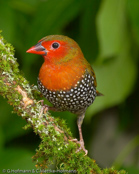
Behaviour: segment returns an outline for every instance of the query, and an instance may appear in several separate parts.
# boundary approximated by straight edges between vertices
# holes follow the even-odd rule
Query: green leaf
[[[136,39],[139,45],[139,2],[138,0],[134,0],[130,1],[132,0],[127,0],[127,8],[129,15],[130,20],[132,29],[132,31],[134,34],[134,39]]]
[[[124,19],[126,18],[125,13],[125,5],[124,1],[116,0],[112,1],[108,0],[103,1],[103,2],[98,15],[97,21],[98,33],[100,49],[100,57],[97,59],[98,63],[94,67],[97,79],[98,85],[97,89],[105,95],[102,97],[98,97],[91,107],[90,106],[87,112],[90,116],[95,113],[100,111],[105,108],[111,107],[120,103],[125,100],[132,90],[137,76],[137,65],[134,58],[132,56],[130,51],[131,47],[131,42],[130,38],[128,34],[127,24]],[[118,10],[118,12],[115,11]],[[111,56],[111,58],[108,57]]]
[[[121,49],[121,41],[123,40],[126,22],[125,19],[126,19],[125,12],[125,5],[126,1],[124,0],[112,0],[114,1],[108,0],[103,0],[99,11],[97,17],[97,26],[98,36],[100,48],[100,57],[104,59],[104,58],[109,57],[115,55],[117,55]]]
[[[10,3],[9,3],[12,8],[21,12],[25,14],[33,14],[35,12],[34,7],[35,6],[38,4],[38,0],[19,0],[21,1],[15,0],[10,0]]]
[[[98,50],[98,42],[96,32],[96,14],[99,8],[100,2],[100,0],[94,1],[90,0],[86,0],[85,2],[84,0],[83,12],[81,16],[81,20],[79,28],[80,30],[79,34],[75,33],[75,35],[78,35],[78,42],[83,52],[86,59],[90,61],[88,62],[94,62],[91,60],[95,60],[97,58]]]

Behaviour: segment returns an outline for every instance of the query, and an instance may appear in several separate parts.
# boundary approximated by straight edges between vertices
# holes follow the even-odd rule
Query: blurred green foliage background
[[[89,156],[95,159],[100,167],[105,168],[114,165],[118,169],[122,168],[127,170],[131,174],[135,174],[139,173],[139,92],[139,74],[138,70],[139,64],[139,1],[137,0],[58,0],[0,0],[0,30],[3,30],[2,34],[7,41],[15,47],[15,55],[19,63],[19,67],[24,75],[31,84],[36,84],[39,69],[43,61],[42,57],[37,55],[27,54],[26,50],[37,43],[43,37],[52,34],[60,34],[69,36],[78,42],[86,58],[95,70],[98,86],[98,90],[104,94],[104,97],[98,97],[93,104],[88,108],[83,125],[83,133],[86,147],[89,151]],[[26,131],[21,128],[27,123],[16,115],[11,113],[13,108],[7,104],[6,100],[0,96],[0,170],[4,169],[30,169],[35,168],[31,158],[39,144],[40,140],[31,130]],[[74,137],[78,137],[78,132],[76,124],[76,118],[73,114],[66,112],[61,113],[51,113],[66,120],[67,124],[70,127]]]

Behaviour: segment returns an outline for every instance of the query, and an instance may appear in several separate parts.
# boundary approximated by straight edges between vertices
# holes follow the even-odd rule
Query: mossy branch
[[[31,86],[27,80],[22,76],[18,68],[18,64],[14,55],[14,50],[12,46],[4,41],[3,37],[0,34],[0,94],[5,98],[7,98],[9,104],[13,106],[15,112],[24,119],[29,123],[24,128],[32,127],[35,133],[40,135],[41,140],[41,144],[40,142],[39,148],[36,153],[33,157],[33,159],[36,163],[36,167],[42,169],[46,169],[47,167],[55,162],[58,170],[63,170],[63,173],[67,173],[66,170],[72,171],[77,173],[98,174],[125,174],[126,172],[122,170],[119,172],[113,168],[101,170],[97,165],[94,160],[90,159],[88,156],[84,156],[84,152],[82,151],[76,153],[76,151],[79,146],[75,143],[70,141],[71,137],[71,132],[67,127],[64,121],[59,120],[61,119],[56,119],[49,115],[49,113],[43,113],[41,104],[36,100],[34,96],[40,94],[36,86]]]

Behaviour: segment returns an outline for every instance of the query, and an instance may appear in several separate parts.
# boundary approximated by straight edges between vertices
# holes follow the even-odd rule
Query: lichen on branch
[[[14,58],[14,48],[10,44],[5,42],[2,36],[0,34],[0,95],[7,99],[9,104],[13,106],[14,111],[20,116],[28,122],[25,128],[32,127],[33,131],[40,136],[41,140],[38,150],[36,150],[36,154],[33,157],[33,159],[36,163],[36,167],[42,169],[46,169],[47,167],[55,162],[57,169],[64,170],[72,170],[78,173],[97,174],[126,174],[126,172],[122,170],[118,172],[118,171],[113,168],[101,170],[96,163],[95,160],[90,159],[88,156],[84,156],[84,152],[82,151],[76,153],[76,151],[79,146],[77,143],[70,141],[72,137],[70,131],[63,120],[53,118],[48,112],[46,113],[42,112],[42,107],[41,105],[34,96],[41,95],[36,86],[31,86],[27,80],[21,74],[18,68],[18,64],[16,58]]]

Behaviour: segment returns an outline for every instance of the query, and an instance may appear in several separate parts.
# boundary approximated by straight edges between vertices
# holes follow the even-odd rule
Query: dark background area
[[[123,169],[127,170],[131,174],[139,174],[139,74],[138,70],[139,64],[139,0],[134,0],[74,0],[0,0],[0,29],[5,39],[14,46],[16,55],[20,70],[30,83],[36,85],[40,66],[43,62],[43,58],[38,55],[27,54],[26,50],[37,43],[43,37],[52,34],[59,34],[66,35],[74,39],[80,45],[85,57],[92,66],[95,71],[98,85],[97,89],[104,94],[104,97],[98,97],[92,105],[88,109],[83,124],[83,134],[86,148],[89,150],[89,156],[95,160],[101,168],[105,168],[114,165],[118,170]],[[38,136],[34,134],[31,129],[26,131],[21,128],[27,123],[23,119],[12,113],[13,108],[7,104],[6,100],[0,97],[0,169],[31,169],[36,167],[31,158],[35,153],[35,149],[38,147],[40,140]],[[78,131],[76,123],[76,116],[68,112],[58,113],[51,113],[56,117],[58,116],[65,119],[72,132],[74,137],[78,137]]]

